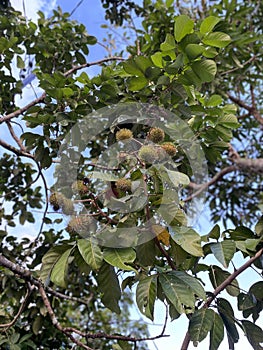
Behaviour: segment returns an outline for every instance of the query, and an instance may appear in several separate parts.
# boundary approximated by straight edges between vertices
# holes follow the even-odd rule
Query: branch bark
[[[228,98],[233,102],[237,104],[238,106],[247,110],[250,114],[254,116],[257,121],[262,125],[263,125],[263,118],[260,114],[258,110],[255,106],[255,105],[250,106],[248,105],[240,99],[233,96],[229,93],[227,93]],[[253,97],[252,95],[252,99],[253,101]]]
[[[10,121],[12,119],[16,117],[17,117],[25,112],[31,107],[35,106],[39,103],[43,103],[46,96],[46,95],[45,91],[41,96],[32,101],[28,104],[23,107],[20,108],[15,111],[0,118],[0,124],[4,122]],[[73,66],[71,69],[64,73],[64,76],[68,76],[76,72],[77,71],[91,66],[98,65],[108,62],[112,61],[121,60],[125,60],[123,57],[115,56],[111,57],[109,57],[99,60],[92,62],[88,62],[84,64],[77,66]]]
[[[257,253],[246,262],[239,268],[232,273],[229,277],[214,290],[213,294],[206,302],[203,306],[202,308],[208,308],[211,304],[214,299],[228,286],[244,271],[249,267],[259,258],[263,255],[263,248],[261,248]],[[187,350],[189,346],[190,342],[190,335],[188,331],[187,331],[182,345],[181,350]]]

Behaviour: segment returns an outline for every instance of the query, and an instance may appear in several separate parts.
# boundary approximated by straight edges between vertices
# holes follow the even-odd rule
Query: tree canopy
[[[41,11],[36,24],[11,7],[8,1],[2,1],[0,9],[0,74],[1,78],[0,113],[0,190],[1,196],[0,219],[0,281],[0,344],[3,349],[118,349],[148,349],[146,342],[167,336],[166,323],[187,315],[189,323],[181,349],[187,350],[191,341],[195,346],[209,336],[209,349],[217,350],[226,334],[231,350],[243,332],[253,349],[262,349],[263,332],[258,323],[263,304],[262,286],[263,251],[262,180],[263,173],[262,128],[262,42],[263,4],[257,0],[237,0],[190,2],[183,3],[170,0],[144,1],[141,5],[132,1],[101,0],[109,26],[118,26],[128,46],[105,51],[105,56],[89,62],[89,54],[100,42],[82,25],[58,8],[49,19]],[[132,301],[131,291],[135,293],[136,304],[142,315],[152,321],[157,299],[165,305],[167,312],[161,333],[151,337],[142,321],[131,321],[130,309]],[[20,107],[17,99],[32,77],[36,77],[42,93]],[[259,278],[250,284],[239,285],[238,278],[247,269],[253,270]],[[202,226],[203,207],[208,207],[213,229],[208,233]],[[101,67],[98,74],[90,75],[88,67]],[[133,34],[127,39],[125,28]],[[208,264],[212,255],[216,263]],[[230,297],[221,297],[224,290]]]

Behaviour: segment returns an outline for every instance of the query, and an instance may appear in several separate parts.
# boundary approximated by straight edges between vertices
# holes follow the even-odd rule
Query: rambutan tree
[[[261,276],[263,247],[262,192],[263,159],[261,144],[263,119],[261,115],[262,89],[262,29],[263,5],[258,1],[216,1],[199,4],[175,4],[172,0],[154,2],[145,0],[141,6],[131,1],[117,1],[101,0],[111,25],[133,28],[133,35],[129,45],[94,61],[89,61],[89,54],[98,40],[87,33],[85,26],[70,19],[70,15],[57,8],[49,19],[40,12],[37,24],[27,20],[7,2],[1,2],[0,39],[1,94],[0,103],[1,153],[0,164],[1,222],[0,289],[0,343],[2,349],[64,349],[68,348],[101,349],[147,349],[147,343],[166,336],[167,321],[186,315],[190,322],[180,349],[187,350],[191,341],[195,346],[209,336],[209,349],[218,349],[226,334],[231,350],[239,340],[239,333],[244,333],[253,349],[262,349],[263,333],[258,324],[263,301]],[[130,320],[131,291],[135,292],[137,306],[143,316],[153,321],[156,301],[161,301],[168,311],[161,334],[149,336],[146,324]],[[22,94],[26,79],[32,74],[36,77],[42,93],[21,107],[17,105],[17,95]],[[258,279],[240,286],[238,279],[248,268],[258,273]],[[210,232],[203,227],[204,208],[208,208],[212,228]],[[87,69],[92,66],[100,67],[99,73],[92,77]],[[133,18],[134,13],[141,21],[136,28]],[[214,256],[213,264],[208,262]]]

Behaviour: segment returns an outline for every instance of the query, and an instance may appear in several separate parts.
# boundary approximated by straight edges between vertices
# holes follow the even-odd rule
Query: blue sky
[[[104,11],[99,0],[84,0],[78,9],[74,13],[72,18],[86,25],[88,33],[97,37],[101,43],[106,36],[107,30],[101,28],[101,25],[106,22],[104,18]],[[154,341],[156,345],[149,343],[150,349],[153,350],[157,349],[176,350],[180,348],[187,328],[188,320],[184,316],[173,322],[169,322],[166,333],[172,335],[168,338],[161,339]],[[47,15],[55,6],[60,6],[64,11],[71,12],[80,0],[24,0],[25,4],[26,14],[29,18],[36,19],[36,14],[38,10],[43,10]],[[91,46],[88,61],[93,61],[102,58],[106,55],[105,49],[99,45]],[[257,277],[249,268],[239,279],[241,285],[249,285],[252,279]],[[209,232],[212,226],[207,218],[208,214],[204,213],[202,221],[200,223],[200,233],[205,234]],[[35,97],[31,89],[25,88],[23,98],[18,97],[19,104],[23,105]],[[156,308],[155,319],[155,324],[162,324],[165,316],[163,309],[161,305]],[[252,349],[244,336],[241,342],[234,348],[237,350],[246,350]],[[23,0],[12,0],[13,7],[23,10]],[[156,335],[160,332],[162,327],[154,325],[149,327],[152,335]],[[200,344],[197,349],[202,350],[208,349],[208,342],[206,341]],[[220,347],[220,350],[224,350],[228,349],[227,341],[225,340]],[[206,262],[208,264],[212,264],[216,262],[213,257],[209,256]],[[133,318],[140,318],[136,308],[133,309]],[[92,75],[96,72],[96,68],[91,68],[86,71]],[[240,255],[235,258],[236,265],[240,265],[241,257]],[[37,87],[37,81],[34,82],[37,94],[41,92]],[[189,350],[196,349],[190,345]],[[226,297],[226,293],[222,293],[222,297]],[[146,323],[152,323],[148,319]],[[213,290],[209,287],[208,289]]]

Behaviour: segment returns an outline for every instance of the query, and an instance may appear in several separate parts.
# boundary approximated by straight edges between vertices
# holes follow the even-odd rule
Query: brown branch
[[[233,96],[229,93],[227,93],[228,98],[233,102],[235,103],[240,107],[245,109],[252,115],[253,115],[258,122],[263,125],[263,118],[260,114],[256,107],[252,105],[252,106],[247,105],[247,104],[240,99]],[[253,100],[253,95],[252,98]]]
[[[74,65],[71,69],[64,73],[64,77],[65,75],[66,77],[72,74],[81,69],[87,68],[91,66],[98,65],[100,65],[107,62],[113,61],[117,61],[117,60],[121,61],[125,60],[125,58],[118,56],[111,56],[113,57],[109,57],[92,62],[88,62],[81,65],[75,66]]]
[[[249,267],[259,258],[263,255],[263,248],[261,248],[258,252],[239,268],[233,272],[230,276],[215,289],[212,296],[208,299],[202,307],[203,308],[208,308],[211,304],[214,299],[228,286],[244,271]],[[181,350],[187,350],[191,341],[189,332],[187,331],[181,347]]]
[[[17,117],[27,111],[29,108],[34,106],[40,103],[44,102],[45,96],[46,98],[46,93],[44,92],[41,96],[32,101],[28,104],[23,107],[20,108],[11,113],[1,117],[0,120],[0,124],[4,122],[8,121],[16,117]],[[81,69],[96,65],[99,65],[104,63],[107,62],[119,60],[126,60],[122,57],[114,56],[113,57],[109,57],[96,61],[92,62],[88,62],[84,64],[77,66],[73,66],[71,69],[64,73],[65,78],[66,77]]]
[[[5,142],[4,140],[0,139],[0,146],[1,146],[7,150],[17,155],[18,156],[24,156],[28,158],[34,159],[34,156],[29,153],[25,152],[24,151],[13,146]]]
[[[25,147],[22,143],[20,138],[16,135],[14,130],[10,122],[9,121],[6,123],[7,125],[11,135],[19,147],[22,152],[26,152],[27,154],[27,151]]]
[[[27,290],[26,294],[22,303],[21,304],[19,309],[17,313],[11,322],[4,324],[0,324],[0,328],[5,328],[5,330],[6,330],[13,326],[16,322],[24,310],[29,298],[33,288],[30,283],[28,283]]]
[[[259,258],[263,255],[263,248],[261,248],[258,252],[245,263],[239,268],[236,270],[223,282],[214,290],[213,294],[207,301],[204,305],[203,307],[206,308],[208,308],[212,302],[217,296],[219,294],[236,279],[237,275],[238,276],[249,267]]]
[[[191,200],[195,197],[197,196],[205,190],[211,185],[215,183],[220,180],[223,176],[236,170],[237,170],[237,168],[234,164],[223,169],[216,174],[212,179],[207,182],[203,184],[198,184],[191,182],[190,183],[188,186],[188,187],[196,190],[196,191],[185,199],[184,198],[184,202],[190,201]]]
[[[61,325],[56,317],[56,316],[52,308],[46,293],[43,286],[40,283],[39,287],[39,291],[42,298],[44,304],[46,308],[51,319],[53,325],[60,331],[64,334],[74,343],[80,347],[87,350],[94,350],[88,346],[84,344],[73,336],[70,332],[68,329],[68,331],[64,328]]]
[[[222,76],[233,72],[237,70],[242,69],[245,65],[247,65],[257,59],[257,57],[260,57],[258,56],[252,56],[251,58],[246,61],[242,64],[243,67],[237,67],[233,68],[221,73],[220,75]]]
[[[49,287],[47,287],[46,290],[48,294],[51,294],[61,299],[77,302],[77,303],[82,304],[89,306],[91,301],[93,297],[93,293],[90,293],[90,295],[88,299],[82,299],[77,297],[65,295],[65,294],[58,292]]]

